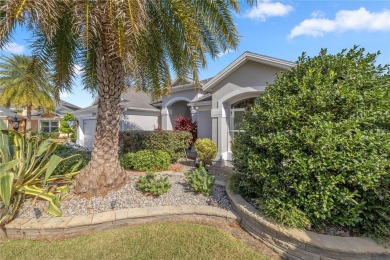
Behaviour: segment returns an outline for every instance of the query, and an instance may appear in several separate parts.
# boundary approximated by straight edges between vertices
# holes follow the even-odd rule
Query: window
[[[255,98],[251,98],[249,99],[245,99],[233,104],[231,107],[230,129],[231,137],[233,138],[235,132],[243,131],[241,129],[242,121],[243,123],[243,118],[245,111],[249,109],[253,106]]]
[[[58,131],[59,123],[58,121],[45,120],[41,120],[40,123],[40,128],[42,132],[49,133],[53,132]]]

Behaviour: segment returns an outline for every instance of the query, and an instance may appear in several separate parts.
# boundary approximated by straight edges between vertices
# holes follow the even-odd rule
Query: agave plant
[[[69,191],[69,184],[74,176],[79,173],[77,170],[82,162],[74,164],[67,174],[55,174],[54,171],[60,163],[80,155],[74,155],[64,158],[52,154],[58,144],[49,140],[44,140],[39,137],[26,138],[26,136],[14,131],[7,129],[4,123],[0,119],[0,226],[5,224],[13,219],[21,204],[26,197],[34,197],[49,201],[48,212],[55,216],[61,216],[60,205],[60,200],[64,198]],[[12,150],[9,142],[12,134],[13,144]]]

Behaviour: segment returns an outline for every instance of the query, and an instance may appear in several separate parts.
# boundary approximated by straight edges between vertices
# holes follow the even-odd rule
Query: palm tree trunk
[[[27,107],[26,125],[26,134],[27,138],[29,138],[31,134],[31,120],[32,108],[32,104],[29,104]]]
[[[76,178],[75,185],[75,193],[81,193],[85,196],[103,195],[124,183],[124,171],[119,164],[119,132],[120,110],[120,99],[123,82],[123,70],[121,60],[118,56],[110,54],[109,46],[105,44],[104,37],[101,37],[100,43],[97,49],[97,64],[98,94],[97,121],[93,147],[92,157],[89,163]]]

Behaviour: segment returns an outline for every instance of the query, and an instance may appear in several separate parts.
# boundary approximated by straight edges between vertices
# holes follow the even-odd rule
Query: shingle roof
[[[127,91],[122,94],[121,99],[121,104],[120,102],[121,107],[134,110],[140,109],[139,110],[159,111],[161,110],[152,105],[153,100],[150,94],[142,91],[137,91],[133,88],[129,88]],[[75,115],[80,114],[94,110],[94,112],[97,108],[98,99],[96,99],[91,106],[79,110],[75,113]]]
[[[81,108],[68,102],[61,100],[57,103],[56,108],[56,114],[63,115],[65,115],[67,113],[71,113],[77,110],[81,109]]]
[[[4,107],[0,107],[0,117],[12,117],[16,115],[16,111],[14,111],[8,108]]]
[[[128,108],[150,109],[155,110],[160,110],[150,104],[153,102],[152,96],[148,93],[141,91],[137,91],[133,88],[129,88],[127,91],[122,94],[121,99],[121,105]]]

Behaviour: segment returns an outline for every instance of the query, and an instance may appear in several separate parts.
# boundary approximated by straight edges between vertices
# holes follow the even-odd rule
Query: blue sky
[[[207,78],[215,75],[245,51],[249,51],[265,55],[292,61],[296,61],[303,51],[310,56],[314,56],[318,54],[321,48],[327,48],[329,53],[337,53],[345,48],[349,49],[356,45],[363,47],[369,52],[379,52],[383,53],[377,59],[377,64],[390,64],[390,1],[330,1],[312,0],[300,1],[264,0],[258,2],[257,6],[251,7],[245,4],[241,4],[241,13],[233,15],[241,38],[240,44],[237,50],[231,50],[223,54],[216,60],[209,59],[207,69],[201,69],[201,78]],[[84,89],[79,80],[76,80],[72,93],[63,93],[62,99],[82,107],[89,106],[94,98]],[[10,44],[0,53],[6,55],[11,52],[29,54],[28,43],[29,34],[25,31],[18,28]]]

